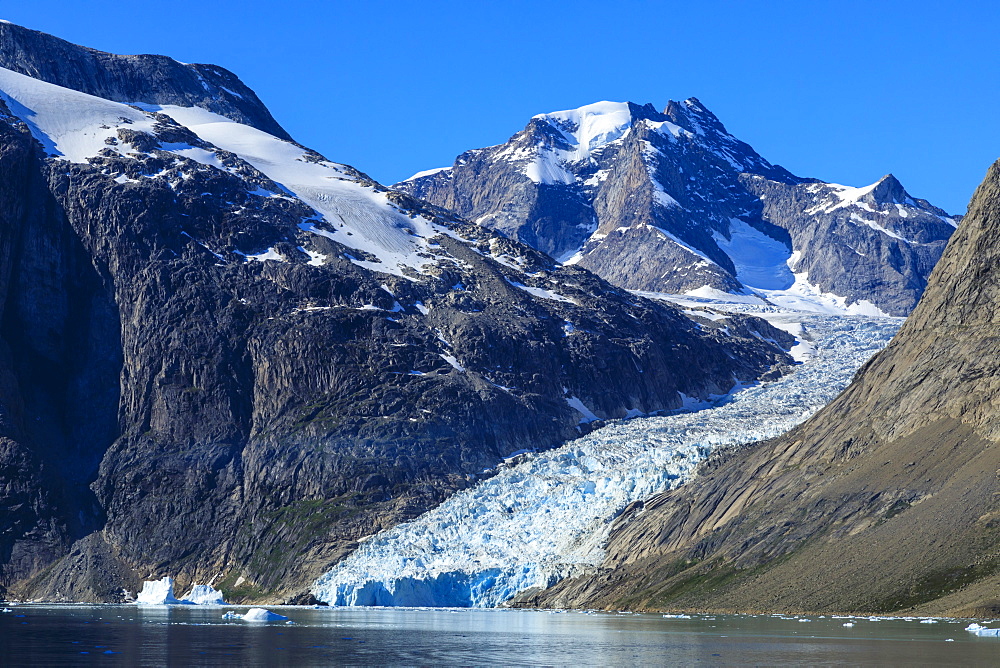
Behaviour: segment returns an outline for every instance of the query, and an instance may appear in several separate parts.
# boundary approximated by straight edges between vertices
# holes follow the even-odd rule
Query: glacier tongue
[[[721,399],[715,407],[698,412],[618,422],[543,454],[523,456],[523,460],[455,496],[413,521],[374,535],[313,585],[315,596],[334,605],[495,607],[530,588],[549,586],[581,569],[601,563],[606,536],[613,519],[630,503],[678,486],[692,476],[698,463],[713,450],[777,436],[806,419],[843,389],[860,366],[885,345],[902,322],[898,318],[772,313],[764,315],[776,325],[797,329],[801,325],[812,339],[813,355],[794,372],[774,382],[745,389]]]

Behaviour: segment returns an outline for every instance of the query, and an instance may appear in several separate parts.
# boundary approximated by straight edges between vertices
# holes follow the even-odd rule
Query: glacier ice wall
[[[777,326],[803,328],[810,338],[810,357],[792,373],[777,381],[747,388],[719,400],[714,407],[690,413],[617,422],[551,451],[519,457],[490,478],[458,494],[413,521],[375,535],[318,580],[312,589],[317,599],[336,605],[496,607],[528,588],[545,587],[603,560],[603,548],[611,522],[630,503],[673,488],[690,478],[698,465],[712,450],[774,437],[797,425],[835,397],[848,384],[858,368],[889,341],[902,319],[852,316],[768,314]]]

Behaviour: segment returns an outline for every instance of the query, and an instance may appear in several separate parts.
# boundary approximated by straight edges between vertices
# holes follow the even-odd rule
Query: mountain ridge
[[[525,242],[566,263],[580,263],[620,287],[648,292],[687,292],[707,289],[739,294],[754,290],[765,296],[775,289],[793,294],[826,293],[864,312],[866,303],[892,315],[906,315],[912,308],[957,219],[923,200],[910,197],[901,186],[882,185],[874,197],[847,199],[853,193],[875,189],[854,189],[794,175],[782,167],[773,165],[736,137],[695,97],[682,102],[670,101],[661,113],[649,104],[601,102],[571,110],[537,115],[505,144],[464,152],[451,167],[418,174],[393,187],[453,210],[479,224]],[[760,267],[741,272],[741,253],[771,241],[786,246],[780,254],[775,246],[766,272],[773,280],[755,283]],[[880,201],[887,189],[901,201]],[[731,244],[734,232],[741,242]]]

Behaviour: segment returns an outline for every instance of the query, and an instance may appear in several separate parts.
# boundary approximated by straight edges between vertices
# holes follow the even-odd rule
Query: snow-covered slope
[[[314,585],[315,596],[334,605],[497,606],[529,588],[545,587],[603,561],[603,546],[611,520],[629,504],[682,483],[690,477],[698,463],[714,450],[776,436],[805,420],[846,386],[857,368],[886,344],[900,324],[900,319],[810,315],[786,312],[769,306],[765,317],[803,339],[799,353],[803,363],[795,372],[778,381],[741,390],[718,400],[714,407],[673,416],[638,419],[614,424],[548,453],[520,456],[476,487],[460,493],[414,521],[373,536]]]
[[[418,272],[432,262],[436,247],[427,240],[449,230],[422,217],[407,215],[387,199],[385,191],[349,167],[332,163],[294,143],[197,107],[120,104],[50,84],[0,68],[0,95],[14,114],[27,122],[33,134],[51,154],[76,163],[87,164],[89,159],[113,153],[124,157],[136,149],[118,139],[118,131],[153,133],[161,121],[153,114],[160,111],[194,132],[208,146],[195,146],[185,143],[159,143],[157,148],[220,170],[229,169],[220,151],[230,152],[254,167],[284,189],[278,192],[258,191],[261,197],[295,196],[318,212],[317,220],[302,220],[301,228],[372,256],[369,260],[353,258],[352,262],[373,270],[403,276],[406,269]],[[265,254],[271,249],[235,249]],[[319,219],[326,221],[327,227],[316,227]],[[268,259],[282,259],[274,251]]]
[[[373,184],[360,182],[356,171],[322,159],[297,145],[199,108],[145,106],[149,110],[162,112],[193,131],[202,139],[223,150],[236,154],[317,211],[333,229],[318,229],[313,221],[303,221],[300,228],[314,234],[320,234],[348,247],[374,255],[376,262],[352,259],[357,264],[370,269],[404,276],[407,268],[420,272],[432,262],[437,248],[429,239],[448,232],[447,228],[434,224],[422,217],[408,215],[388,201],[384,191]]]
[[[852,188],[798,177],[771,163],[735,137],[695,98],[679,102],[670,102],[662,113],[651,106],[603,101],[576,109],[537,115],[505,144],[465,152],[449,168],[420,173],[394,187],[455,211],[483,225],[530,244],[563,262],[582,266],[627,289],[678,293],[706,287],[734,294],[780,290],[835,295],[848,307],[861,302],[860,310],[905,315],[915,303],[957,220],[923,200],[912,198],[891,175],[865,188]]]

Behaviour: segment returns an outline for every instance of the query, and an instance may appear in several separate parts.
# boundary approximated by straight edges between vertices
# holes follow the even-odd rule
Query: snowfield
[[[630,503],[676,487],[691,478],[698,464],[713,450],[777,436],[799,424],[835,397],[849,383],[858,368],[889,341],[903,319],[844,315],[794,313],[770,306],[760,315],[803,340],[796,352],[803,362],[794,372],[777,381],[740,390],[717,401],[716,406],[695,412],[617,422],[547,453],[525,455],[476,486],[458,494],[415,520],[375,535],[316,582],[312,591],[321,600],[336,605],[495,607],[530,588],[545,587],[603,560],[603,548],[612,520]],[[753,310],[739,304],[733,310]]]

